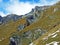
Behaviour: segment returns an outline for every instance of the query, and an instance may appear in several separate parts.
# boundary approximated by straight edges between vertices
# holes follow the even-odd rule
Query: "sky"
[[[0,15],[3,17],[9,14],[12,14],[23,15],[31,11],[31,9],[35,7],[36,6],[41,6],[48,5],[52,5],[59,1],[60,0],[0,0]]]

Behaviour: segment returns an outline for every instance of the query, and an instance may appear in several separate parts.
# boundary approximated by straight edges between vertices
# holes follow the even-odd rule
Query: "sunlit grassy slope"
[[[42,40],[41,40],[43,36],[44,38],[46,34],[47,35],[48,32],[48,35],[50,33],[51,33],[55,32],[57,28],[60,28],[60,24],[59,26],[60,22],[60,5],[59,7],[60,2],[58,3],[55,5],[54,5],[43,11],[42,12],[40,15],[42,15],[42,17],[37,19],[39,20],[35,22],[28,26],[22,30],[18,32],[17,30],[17,26],[19,26],[21,24],[25,24],[26,22],[26,20],[24,19],[19,20],[15,22],[11,21],[4,25],[0,25],[0,40],[3,38],[2,42],[1,40],[0,43],[0,45],[8,45],[9,43],[9,38],[14,32],[18,34],[19,35],[21,35],[25,32],[30,31],[34,32],[33,28],[34,29],[39,28],[43,30],[47,30],[45,31],[47,32],[45,35],[43,35],[42,34],[41,39],[40,38],[36,40],[38,41],[36,41],[32,39],[32,40],[36,42],[35,44],[37,45],[45,45],[46,43],[50,43],[49,39],[50,40],[51,39],[52,40],[54,39],[49,38],[48,41],[42,42]],[[22,45],[28,45],[29,43],[27,42],[29,41],[24,39],[24,40]],[[59,35],[57,40],[57,37],[56,39],[57,41],[59,39]],[[57,27],[56,28],[56,26],[57,26]],[[25,43],[25,41],[26,41],[26,42]],[[40,43],[41,43],[42,44],[40,44]]]
[[[45,45],[50,43],[54,41],[59,42],[60,45],[60,24],[58,25],[54,28],[45,33],[47,33],[40,37],[40,38],[39,38],[35,41],[33,43],[36,45]],[[55,37],[52,36],[56,35]],[[56,34],[57,34],[57,35]]]
[[[18,30],[17,27],[21,24],[25,24],[26,22],[26,20],[25,19],[21,19],[15,22],[11,21],[7,23],[9,24],[1,25],[0,26],[0,40],[1,40],[4,42],[2,42],[0,41],[0,44],[0,45],[4,45],[5,42],[5,45],[7,45],[6,42],[8,42],[8,38],[10,37],[12,33],[16,32]],[[4,39],[2,39],[2,38],[3,38]],[[6,39],[7,39],[7,40],[6,41]]]

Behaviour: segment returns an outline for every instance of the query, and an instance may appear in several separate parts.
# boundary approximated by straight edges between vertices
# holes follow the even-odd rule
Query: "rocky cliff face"
[[[12,20],[13,21],[17,21],[17,20],[22,18],[22,16],[19,16],[15,14],[10,14],[4,17],[2,17],[3,19],[3,24],[5,24]]]
[[[4,23],[3,22],[3,17],[0,16],[0,24]]]

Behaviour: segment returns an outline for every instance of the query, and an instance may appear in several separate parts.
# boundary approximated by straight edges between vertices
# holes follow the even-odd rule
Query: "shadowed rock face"
[[[10,21],[11,21],[11,20],[15,22],[16,20],[17,22],[17,20],[22,18],[22,14],[21,16],[19,16],[15,14],[10,14],[4,17],[1,17],[0,15],[0,24],[4,23],[5,24]]]
[[[16,43],[13,37],[11,37],[10,40],[10,45],[16,45]]]
[[[14,35],[10,37],[10,45],[19,45],[20,43],[20,36],[19,36],[15,34]]]
[[[23,30],[25,27],[26,26],[22,24],[18,26],[18,31],[21,30]]]
[[[34,22],[34,16],[32,14],[30,17],[29,15],[26,19],[27,21],[27,25],[29,25]]]
[[[12,41],[10,41],[10,45],[16,45],[16,43]]]
[[[32,15],[28,17],[26,18],[28,19],[34,19],[33,15]]]
[[[15,14],[9,14],[11,15],[7,15],[6,17],[3,17],[4,21],[4,23],[6,23],[11,20],[16,21],[17,21],[17,20],[22,18],[22,16],[19,16]]]
[[[0,24],[4,23],[3,22],[3,19],[0,15]]]

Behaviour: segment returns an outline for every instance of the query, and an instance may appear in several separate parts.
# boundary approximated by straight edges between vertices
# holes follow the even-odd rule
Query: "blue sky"
[[[12,14],[23,15],[31,11],[31,9],[35,7],[36,6],[51,5],[52,5],[59,1],[60,0],[0,0],[0,14],[1,16],[5,16],[12,13]]]

